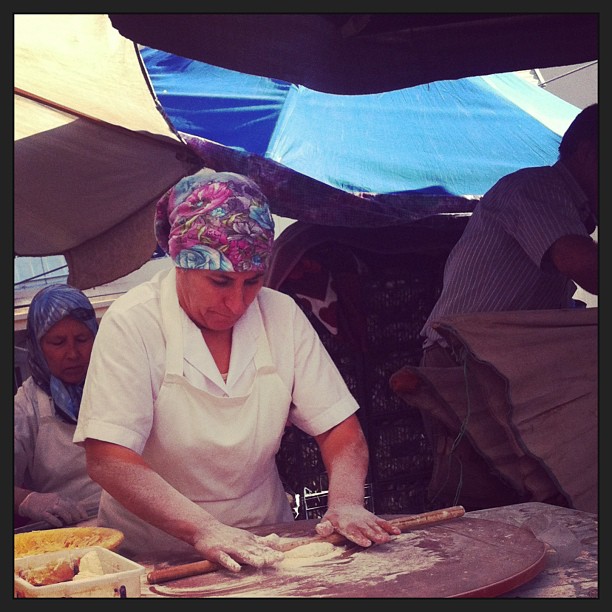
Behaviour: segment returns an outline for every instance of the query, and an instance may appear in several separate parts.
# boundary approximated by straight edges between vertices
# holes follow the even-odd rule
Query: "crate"
[[[369,446],[370,462],[367,482],[371,489],[370,501],[376,514],[417,513],[425,511],[426,491],[433,465],[433,457],[419,409],[409,405],[390,389],[389,382],[391,375],[406,365],[418,365],[422,354],[421,330],[440,293],[444,266],[449,251],[462,229],[461,225],[447,234],[420,229],[390,230],[397,240],[400,236],[406,246],[405,252],[375,252],[355,246],[337,245],[332,242],[320,244],[307,251],[302,257],[319,262],[324,269],[335,254],[346,259],[347,248],[358,265],[350,268],[359,272],[358,295],[351,305],[352,309],[358,308],[364,328],[351,328],[351,338],[333,334],[307,309],[303,309],[360,407],[357,413]],[[317,512],[325,512],[326,488],[319,483],[325,472],[316,443],[302,432],[297,431],[285,436],[277,459],[281,475],[294,491],[308,491]],[[288,283],[279,289],[292,296],[292,284]],[[339,296],[338,307],[348,303],[349,296]],[[299,519],[314,511],[302,509]],[[385,230],[380,231],[383,246]]]
[[[419,352],[421,349],[422,339],[419,335],[420,328],[409,320],[397,321],[389,320],[385,313],[373,314],[367,317],[367,331],[370,350],[380,351],[383,350],[391,350],[408,349],[412,352]]]
[[[318,446],[313,438],[293,426],[285,431],[276,460],[281,479],[286,488],[293,494],[299,493],[305,488],[314,491],[321,490],[321,479],[325,474],[325,469]]]
[[[141,596],[141,578],[145,573],[145,567],[103,547],[96,546],[67,549],[41,554],[16,558],[14,562],[15,573],[14,584],[14,594],[16,598],[136,598]],[[101,563],[104,575],[42,586],[34,586],[16,574],[18,570],[42,567],[63,560],[73,564],[89,551],[95,551]]]
[[[399,479],[395,481],[373,483],[373,493],[375,500],[376,514],[418,514],[424,512],[426,508],[427,498],[427,481],[419,479],[415,480],[409,480]]]
[[[389,419],[372,425],[370,429],[370,458],[372,478],[374,483],[404,478],[411,480],[418,478],[429,478],[433,465],[429,442],[423,430],[419,412],[403,418]]]
[[[367,422],[394,414],[400,417],[404,416],[409,409],[404,401],[390,389],[389,382],[391,375],[406,365],[418,365],[420,358],[420,353],[400,351],[377,355],[366,355],[364,365],[364,390],[362,394],[355,397],[361,398],[361,404],[367,413]]]
[[[420,354],[423,339],[420,332],[441,290],[442,264],[428,255],[411,253],[395,257],[389,265],[381,267],[381,261],[372,258],[371,254],[362,254],[364,261],[364,270],[361,281],[367,329],[368,352],[392,351],[401,351]]]
[[[306,519],[321,519],[327,510],[328,490],[325,486],[321,485],[316,491],[312,491],[308,488],[304,488],[300,502],[300,511],[298,515]],[[366,483],[364,490],[364,506],[373,513],[374,511],[373,487],[370,483]]]
[[[432,299],[436,300],[441,287],[439,283],[441,270],[437,266],[434,274],[427,278],[423,278],[422,259],[411,255],[405,266],[389,268],[382,270],[376,269],[375,264],[371,264],[363,278],[364,302],[367,312],[382,312],[395,313],[396,319],[412,312],[422,313],[424,307],[428,307]]]

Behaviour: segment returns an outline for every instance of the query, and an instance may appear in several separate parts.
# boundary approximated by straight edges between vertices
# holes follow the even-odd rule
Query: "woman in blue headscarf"
[[[79,290],[64,284],[45,287],[35,295],[30,305],[27,320],[27,350],[31,375],[18,390],[14,398],[14,508],[16,513],[28,521],[45,521],[56,528],[86,519],[97,511],[101,489],[87,474],[84,450],[72,442],[80,406],[83,387],[93,344],[98,328],[95,312],[88,298]]]

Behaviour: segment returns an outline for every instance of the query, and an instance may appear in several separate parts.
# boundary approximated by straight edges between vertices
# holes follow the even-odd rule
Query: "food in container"
[[[96,546],[84,548],[67,548],[62,550],[14,558],[14,597],[19,598],[63,598],[92,597],[129,598],[140,597],[141,589],[141,578],[145,573],[145,567],[106,548]]]

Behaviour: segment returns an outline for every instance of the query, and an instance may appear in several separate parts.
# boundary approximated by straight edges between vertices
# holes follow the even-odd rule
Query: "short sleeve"
[[[293,403],[288,420],[310,435],[318,435],[327,431],[347,418],[359,409],[359,405],[348,388],[337,367],[328,353],[315,330],[303,312],[295,305],[293,321],[293,330],[295,346],[295,377],[292,395]]]

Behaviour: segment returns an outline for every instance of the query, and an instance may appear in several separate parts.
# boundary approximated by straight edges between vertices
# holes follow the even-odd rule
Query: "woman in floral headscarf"
[[[362,547],[388,540],[399,531],[364,508],[364,486],[368,463],[367,445],[355,413],[359,407],[304,314],[290,297],[263,286],[274,240],[274,225],[265,196],[252,180],[237,174],[204,170],[181,180],[158,202],[155,229],[158,241],[175,265],[117,299],[105,314],[95,345],[74,441],[86,447],[90,475],[104,487],[98,523],[119,529],[126,535],[121,550],[126,555],[153,557],[174,552],[195,553],[234,572],[244,564],[260,567],[283,559],[275,542],[247,532],[246,527],[294,520],[274,461],[287,421],[316,438],[329,476],[329,509],[316,529],[322,536],[337,531]]]
[[[95,312],[88,298],[79,290],[64,284],[43,287],[33,298],[28,311],[26,338],[31,375],[18,390],[14,400],[14,502],[17,515],[31,521],[44,521],[56,527],[86,519],[97,511],[101,489],[87,474],[84,450],[72,442],[80,405],[82,392],[93,343],[98,329]]]

